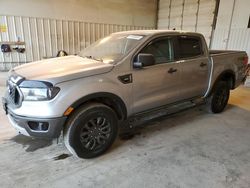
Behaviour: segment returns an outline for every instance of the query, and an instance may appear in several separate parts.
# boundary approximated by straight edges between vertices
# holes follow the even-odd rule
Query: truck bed
[[[209,54],[212,56],[216,55],[229,54],[237,53],[241,52],[244,53],[244,51],[230,50],[209,50]]]
[[[213,61],[212,60],[213,63],[211,71],[212,71],[213,78],[217,78],[222,71],[225,70],[232,70],[235,74],[235,87],[239,86],[242,82],[245,76],[245,68],[243,65],[243,59],[246,55],[246,52],[242,51],[226,50],[209,50],[209,53]],[[215,80],[212,80],[212,82],[215,82]]]

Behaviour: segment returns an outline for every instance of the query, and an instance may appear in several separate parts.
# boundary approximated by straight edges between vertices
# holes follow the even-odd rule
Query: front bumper
[[[65,121],[66,121],[66,117],[44,119],[36,118],[22,117],[12,114],[8,112],[8,118],[12,125],[19,133],[27,136],[45,138],[55,138],[59,137],[64,125]]]
[[[55,138],[59,137],[65,123],[67,117],[49,118],[39,118],[19,116],[15,114],[8,109],[7,104],[3,97],[3,106],[6,113],[10,122],[12,125],[19,133],[27,136],[45,138]]]
[[[19,133],[27,136],[45,138],[55,138],[59,137],[64,125],[65,121],[66,121],[66,117],[54,118],[45,119],[43,118],[35,118],[23,117],[15,115],[12,113],[8,111],[8,115],[7,115],[12,125]]]

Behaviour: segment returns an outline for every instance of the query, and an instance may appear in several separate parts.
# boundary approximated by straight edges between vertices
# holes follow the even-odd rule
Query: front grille
[[[20,94],[18,86],[10,80],[8,80],[7,83],[7,85],[9,97],[8,97],[10,102],[15,105],[19,105],[21,101],[20,100]]]

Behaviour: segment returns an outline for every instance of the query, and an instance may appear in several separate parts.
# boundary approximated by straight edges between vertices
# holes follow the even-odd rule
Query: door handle
[[[177,69],[171,68],[168,70],[168,73],[173,74],[171,73],[177,72]]]
[[[208,66],[207,65],[207,63],[201,62],[200,67]]]

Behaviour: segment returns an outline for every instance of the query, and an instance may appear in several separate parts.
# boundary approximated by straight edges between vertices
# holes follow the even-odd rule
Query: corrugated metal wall
[[[11,53],[4,53],[0,52],[0,70],[8,70],[13,67],[23,63],[29,62],[56,56],[58,50],[64,50],[70,54],[75,54],[100,38],[114,32],[127,30],[146,29],[152,29],[154,28],[141,26],[121,25],[114,24],[92,23],[77,21],[63,20],[44,18],[25,17],[17,16],[0,16],[0,21],[1,27],[4,27],[0,33],[0,43],[9,42],[13,42],[20,41],[26,43],[23,45],[13,45],[10,47],[22,47],[26,49],[24,53],[19,53],[13,50]]]
[[[214,18],[214,13],[216,4],[216,0],[160,0],[159,4],[158,23],[158,29],[172,29],[174,28],[182,30],[193,31],[202,33],[205,37],[209,45],[211,37],[213,20]]]
[[[248,0],[220,0],[219,12],[218,13],[217,22],[213,37],[212,45],[212,49],[231,50],[242,50],[247,52],[250,57],[250,28],[248,28],[249,17],[249,13],[250,1]]]
[[[250,55],[250,29],[242,28],[234,28],[230,30],[230,34],[228,39],[228,29],[224,29],[220,28],[222,29],[216,29],[214,34],[212,46],[213,49],[217,49],[234,50],[243,50],[247,52],[248,54],[249,57]]]

